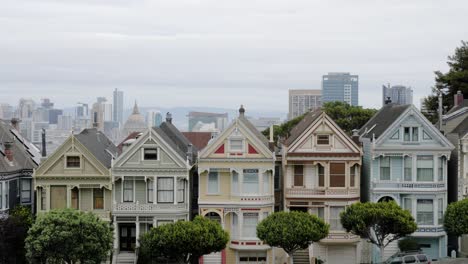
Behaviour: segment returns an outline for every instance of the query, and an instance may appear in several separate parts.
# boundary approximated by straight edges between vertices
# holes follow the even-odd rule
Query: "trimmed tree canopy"
[[[277,212],[272,214],[260,222],[257,226],[257,237],[272,247],[278,247],[282,248],[290,255],[297,250],[308,248],[309,245],[326,237],[329,231],[329,225],[327,224],[321,219],[313,215],[303,212],[291,211],[293,212]]]
[[[444,217],[444,225],[445,229],[448,233],[453,235],[460,236],[464,234],[468,234],[468,198],[455,202],[448,205],[447,210]]]
[[[346,208],[344,212],[341,213],[341,222],[343,226],[347,231],[366,239],[377,246],[381,249],[381,257],[383,258],[383,251],[386,246],[392,242],[416,231],[417,225],[410,212],[399,207],[393,200],[389,202],[369,203],[356,203]]]
[[[9,217],[5,218],[0,218],[0,263],[26,263],[24,245],[28,230],[32,224],[32,218],[31,211],[29,208],[22,206],[18,206],[10,211]]]
[[[72,209],[66,209],[62,210],[54,210],[38,216],[36,221],[30,229],[26,241],[27,258],[33,263],[37,261],[43,263],[52,263],[65,261],[68,263],[74,262],[87,263],[99,263],[106,259],[112,247],[113,239],[113,235],[111,226],[92,213],[86,213]]]
[[[160,258],[170,259],[174,259],[180,262],[187,263],[197,259],[202,256],[214,252],[218,252],[224,249],[229,239],[229,234],[223,230],[220,224],[216,222],[200,216],[198,216],[192,221],[177,221],[179,222],[163,225],[152,229],[141,237],[140,242],[140,255],[148,264],[152,261],[156,261]]]

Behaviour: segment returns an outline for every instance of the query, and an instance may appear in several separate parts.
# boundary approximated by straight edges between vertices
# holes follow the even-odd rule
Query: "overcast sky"
[[[242,103],[251,109],[287,111],[287,89],[320,89],[322,75],[328,72],[343,71],[360,75],[359,96],[360,104],[366,107],[381,107],[381,86],[386,83],[410,85],[414,88],[414,103],[418,106],[421,97],[428,94],[434,82],[433,70],[447,71],[446,60],[463,39],[468,40],[468,1],[390,0],[275,1],[237,0],[190,1],[186,0],[153,1],[133,0],[29,0],[2,0],[0,10],[0,102],[9,102],[16,105],[20,97],[42,98],[49,97],[59,106],[73,106],[77,101],[94,102],[97,95],[110,97],[114,88],[123,89],[127,108],[135,99],[143,106],[202,106],[236,108]]]

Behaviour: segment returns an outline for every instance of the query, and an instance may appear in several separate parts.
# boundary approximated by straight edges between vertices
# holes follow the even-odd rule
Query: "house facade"
[[[34,213],[34,192],[32,180],[32,176],[33,170],[40,164],[40,152],[34,145],[21,136],[19,132],[17,119],[12,119],[11,122],[0,120],[0,218],[8,215],[10,209],[18,205],[29,207]]]
[[[347,206],[360,201],[360,178],[362,150],[326,113],[316,110],[307,114],[291,131],[291,135],[285,142],[282,149],[283,157],[285,211],[301,211],[316,215],[330,225],[329,236],[317,243],[313,243],[310,248],[301,254],[313,258],[320,259],[332,264],[342,263],[345,258],[347,263],[361,263],[361,238],[346,232],[340,222],[340,214]]]
[[[130,258],[135,257],[135,249],[139,247],[138,238],[150,228],[177,221],[190,219],[189,175],[192,167],[192,151],[190,143],[172,124],[172,120],[168,118],[158,127],[150,128],[133,138],[128,138],[122,145],[122,152],[115,161],[112,170],[113,200],[114,248],[114,263],[123,263]]]
[[[37,195],[36,206],[38,214],[46,212],[55,209],[73,208],[79,210],[96,214],[102,219],[110,223],[111,219],[112,199],[111,168],[112,160],[117,156],[117,150],[115,145],[102,133],[93,128],[91,129],[84,129],[80,134],[72,135],[33,172],[34,186]]]
[[[199,154],[198,164],[199,176],[199,194],[198,203],[200,215],[220,222],[223,228],[230,233],[230,239],[225,250],[202,257],[203,263],[236,263],[240,264],[251,263],[275,263],[275,251],[256,237],[256,225],[274,211],[274,196],[273,179],[275,163],[275,156],[269,147],[268,141],[244,116],[245,110],[242,106],[239,111],[239,116],[219,135],[211,140],[208,144]]]
[[[447,162],[454,147],[419,111],[414,105],[396,105],[389,103],[383,107],[363,126],[359,132],[364,151],[361,193],[364,201],[376,202],[393,200],[403,208],[410,211],[416,221],[418,228],[411,236],[416,239],[424,252],[432,259],[438,259],[447,256],[447,236],[443,226],[443,217],[447,204]],[[385,259],[398,250],[397,240],[388,246],[385,251]],[[380,260],[380,253],[374,247],[372,257],[374,261]]]

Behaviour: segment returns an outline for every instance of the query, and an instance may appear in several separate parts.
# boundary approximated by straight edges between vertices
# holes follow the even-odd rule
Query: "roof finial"
[[[140,114],[137,103],[136,99],[135,101],[134,108],[133,109],[133,113],[131,114]]]
[[[166,115],[166,122],[171,123],[172,123],[172,114],[169,112],[167,112]]]
[[[239,109],[239,116],[244,116],[245,110],[242,104],[241,105]]]

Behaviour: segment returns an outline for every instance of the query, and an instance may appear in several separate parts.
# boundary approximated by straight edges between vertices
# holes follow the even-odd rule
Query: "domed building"
[[[136,101],[135,103],[132,114],[130,115],[124,124],[121,135],[122,137],[126,137],[132,133],[133,132],[142,132],[147,129],[147,127],[144,116],[140,114]]]

